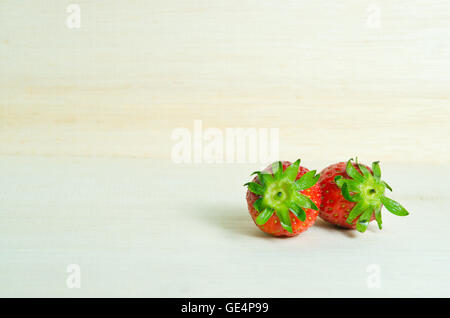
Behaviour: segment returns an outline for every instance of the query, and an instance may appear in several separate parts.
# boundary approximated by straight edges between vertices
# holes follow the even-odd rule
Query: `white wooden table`
[[[0,13],[0,296],[279,296],[450,296],[449,284],[450,164],[450,2],[446,0],[313,0],[199,0],[103,1],[1,0]],[[373,224],[364,235],[338,230],[320,221],[300,237],[289,239],[273,239],[260,232],[253,224],[246,210],[244,183],[250,172],[262,167],[251,165],[176,165],[171,162],[172,132],[180,126],[192,130],[194,120],[201,120],[205,128],[279,128],[279,159],[295,160],[299,155],[307,167],[320,169],[333,162],[357,155],[364,161],[381,160],[383,173],[394,188],[393,197],[410,209],[411,215],[403,219],[384,213],[385,228],[380,232]],[[75,272],[66,273],[70,263],[81,269],[81,288],[68,288],[66,282]],[[80,10],[80,28],[72,28],[67,23],[75,4]],[[380,289],[369,284],[379,269]]]
[[[384,211],[384,229],[380,232],[375,224],[371,224],[366,234],[334,228],[319,220],[312,229],[295,238],[278,239],[267,236],[256,228],[246,210],[244,183],[249,172],[260,167],[247,165],[176,165],[162,160],[110,158],[0,156],[0,296],[51,296],[74,297],[88,296],[217,297],[330,297],[450,296],[449,195],[449,171],[439,166],[428,166],[426,171],[421,166],[382,165],[384,175],[394,189],[392,197],[403,203],[410,211],[410,217],[399,218]],[[66,282],[70,274],[66,272],[68,264],[78,264],[81,270],[81,288],[68,288]],[[371,276],[379,270],[380,288],[370,288]],[[325,164],[309,162],[309,166],[321,169]]]

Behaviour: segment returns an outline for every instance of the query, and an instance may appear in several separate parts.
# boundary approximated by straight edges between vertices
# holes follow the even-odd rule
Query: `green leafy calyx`
[[[378,161],[372,163],[372,173],[363,165],[357,163],[353,164],[351,159],[347,162],[346,169],[346,173],[350,178],[346,179],[341,176],[336,176],[335,181],[337,185],[341,190],[342,195],[348,201],[357,203],[350,212],[346,221],[350,224],[357,218],[356,229],[364,233],[373,214],[380,230],[382,228],[381,208],[383,204],[394,215],[405,216],[409,214],[406,209],[397,202],[385,196],[385,189],[392,191],[392,188],[385,182],[381,180],[381,170]],[[360,171],[354,166],[356,165]]]
[[[263,226],[270,218],[275,213],[278,217],[283,228],[291,233],[293,232],[289,212],[292,212],[296,217],[302,221],[306,221],[306,214],[304,209],[311,209],[318,210],[318,208],[310,198],[300,193],[300,191],[305,190],[315,185],[319,179],[319,175],[316,175],[316,171],[309,171],[296,181],[300,163],[299,159],[283,170],[283,166],[281,161],[274,162],[272,165],[272,173],[264,171],[257,171],[252,174],[258,177],[256,182],[250,182],[245,184],[251,192],[259,196],[253,205],[257,212],[256,223]]]

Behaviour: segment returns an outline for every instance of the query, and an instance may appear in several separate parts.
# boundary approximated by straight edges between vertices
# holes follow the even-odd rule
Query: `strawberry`
[[[356,229],[361,232],[365,232],[369,222],[376,220],[380,231],[382,227],[381,209],[383,205],[392,213],[399,216],[405,216],[409,214],[406,209],[397,202],[385,196],[385,189],[392,191],[391,187],[385,182],[380,179],[381,173],[379,162],[372,162],[372,169],[365,165],[356,163],[352,163],[352,158],[347,163],[343,162],[331,165],[323,170],[320,174],[319,183],[322,193],[322,200],[319,212],[319,216],[324,220],[342,227]]]
[[[305,168],[300,166],[300,159],[293,163],[286,161],[282,161],[275,162],[262,171],[256,171],[251,175],[256,175],[253,181],[245,184],[248,188],[247,197],[248,208],[251,216],[256,225],[263,231],[274,236],[294,236],[299,234],[313,225],[317,217],[321,198],[320,188],[317,183],[319,177],[314,169],[312,172]]]

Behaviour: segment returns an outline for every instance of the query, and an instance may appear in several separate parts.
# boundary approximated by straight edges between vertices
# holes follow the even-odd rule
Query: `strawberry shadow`
[[[325,221],[318,217],[313,227],[319,228],[331,231],[339,232],[341,234],[346,236],[350,238],[357,238],[359,233],[355,230],[347,228],[340,227]]]
[[[200,213],[202,221],[207,223],[208,226],[213,226],[220,230],[223,230],[232,234],[252,237],[265,238],[272,238],[271,236],[259,230],[253,222],[246,208],[238,205],[218,205],[216,206],[197,206],[196,208]]]
[[[195,206],[195,210],[199,212],[200,219],[208,226],[213,226],[220,230],[236,235],[258,238],[269,239],[290,239],[287,237],[274,237],[263,232],[258,228],[256,226],[248,213],[246,206],[217,204],[217,206],[207,205]],[[355,230],[339,227],[329,223],[319,218],[318,217],[312,228],[323,229],[327,231],[334,231],[349,238],[359,238],[360,233]],[[368,230],[372,231],[369,226]]]

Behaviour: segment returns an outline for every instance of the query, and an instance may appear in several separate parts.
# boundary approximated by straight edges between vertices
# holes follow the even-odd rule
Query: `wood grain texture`
[[[0,154],[38,155],[139,156],[169,159],[172,144],[170,138],[172,130],[177,127],[191,128],[194,119],[202,119],[205,127],[280,127],[280,156],[288,158],[302,156],[317,160],[327,157],[333,161],[347,158],[356,154],[366,158],[403,162],[450,163],[449,139],[450,101],[450,2],[442,0],[402,1],[247,1],[77,1],[81,8],[81,29],[67,29],[66,24],[68,1],[48,1],[38,0],[19,4],[15,1],[1,1],[0,8]],[[369,5],[376,5],[381,12],[380,29],[368,27]]]
[[[449,296],[449,212],[450,116],[450,2],[446,0],[355,0],[337,1],[269,0],[77,1],[81,8],[81,29],[66,28],[67,5],[73,1],[24,1],[2,0],[0,8],[0,296],[38,296],[269,297],[336,296],[340,297]],[[305,166],[320,169],[333,162],[357,155],[364,161],[381,160],[384,173],[395,191],[392,195],[412,212],[406,219],[387,215],[382,233],[372,224],[364,235],[337,230],[320,221],[299,239],[273,240],[261,234],[247,215],[242,178],[257,165],[174,165],[170,160],[172,131],[178,127],[192,128],[194,119],[203,120],[204,127],[280,127],[280,157],[287,159],[302,157]],[[67,264],[80,264],[82,271],[82,289],[70,289],[66,287]],[[382,288],[367,288],[367,268],[373,263],[381,266]],[[368,21],[373,7],[380,9],[380,28],[373,28]]]
[[[141,158],[93,158],[17,156],[0,156],[0,296],[81,297],[399,297],[450,297],[449,278],[450,249],[448,233],[450,194],[449,183],[438,184],[433,181],[438,176],[444,180],[450,179],[449,170],[431,166],[427,172],[414,165],[383,165],[383,172],[394,189],[391,196],[407,207],[411,213],[408,217],[397,217],[383,210],[384,229],[380,232],[375,224],[371,223],[366,233],[338,229],[320,221],[297,238],[277,239],[267,236],[254,225],[247,211],[242,178],[256,167],[248,165],[226,165],[214,166],[176,165],[164,160]],[[69,275],[65,270],[69,264],[78,264],[81,269],[81,289],[67,289],[66,281]],[[370,288],[367,282],[373,273],[369,270],[373,264],[379,267],[380,288]],[[310,162],[311,167],[324,168],[322,163]]]

